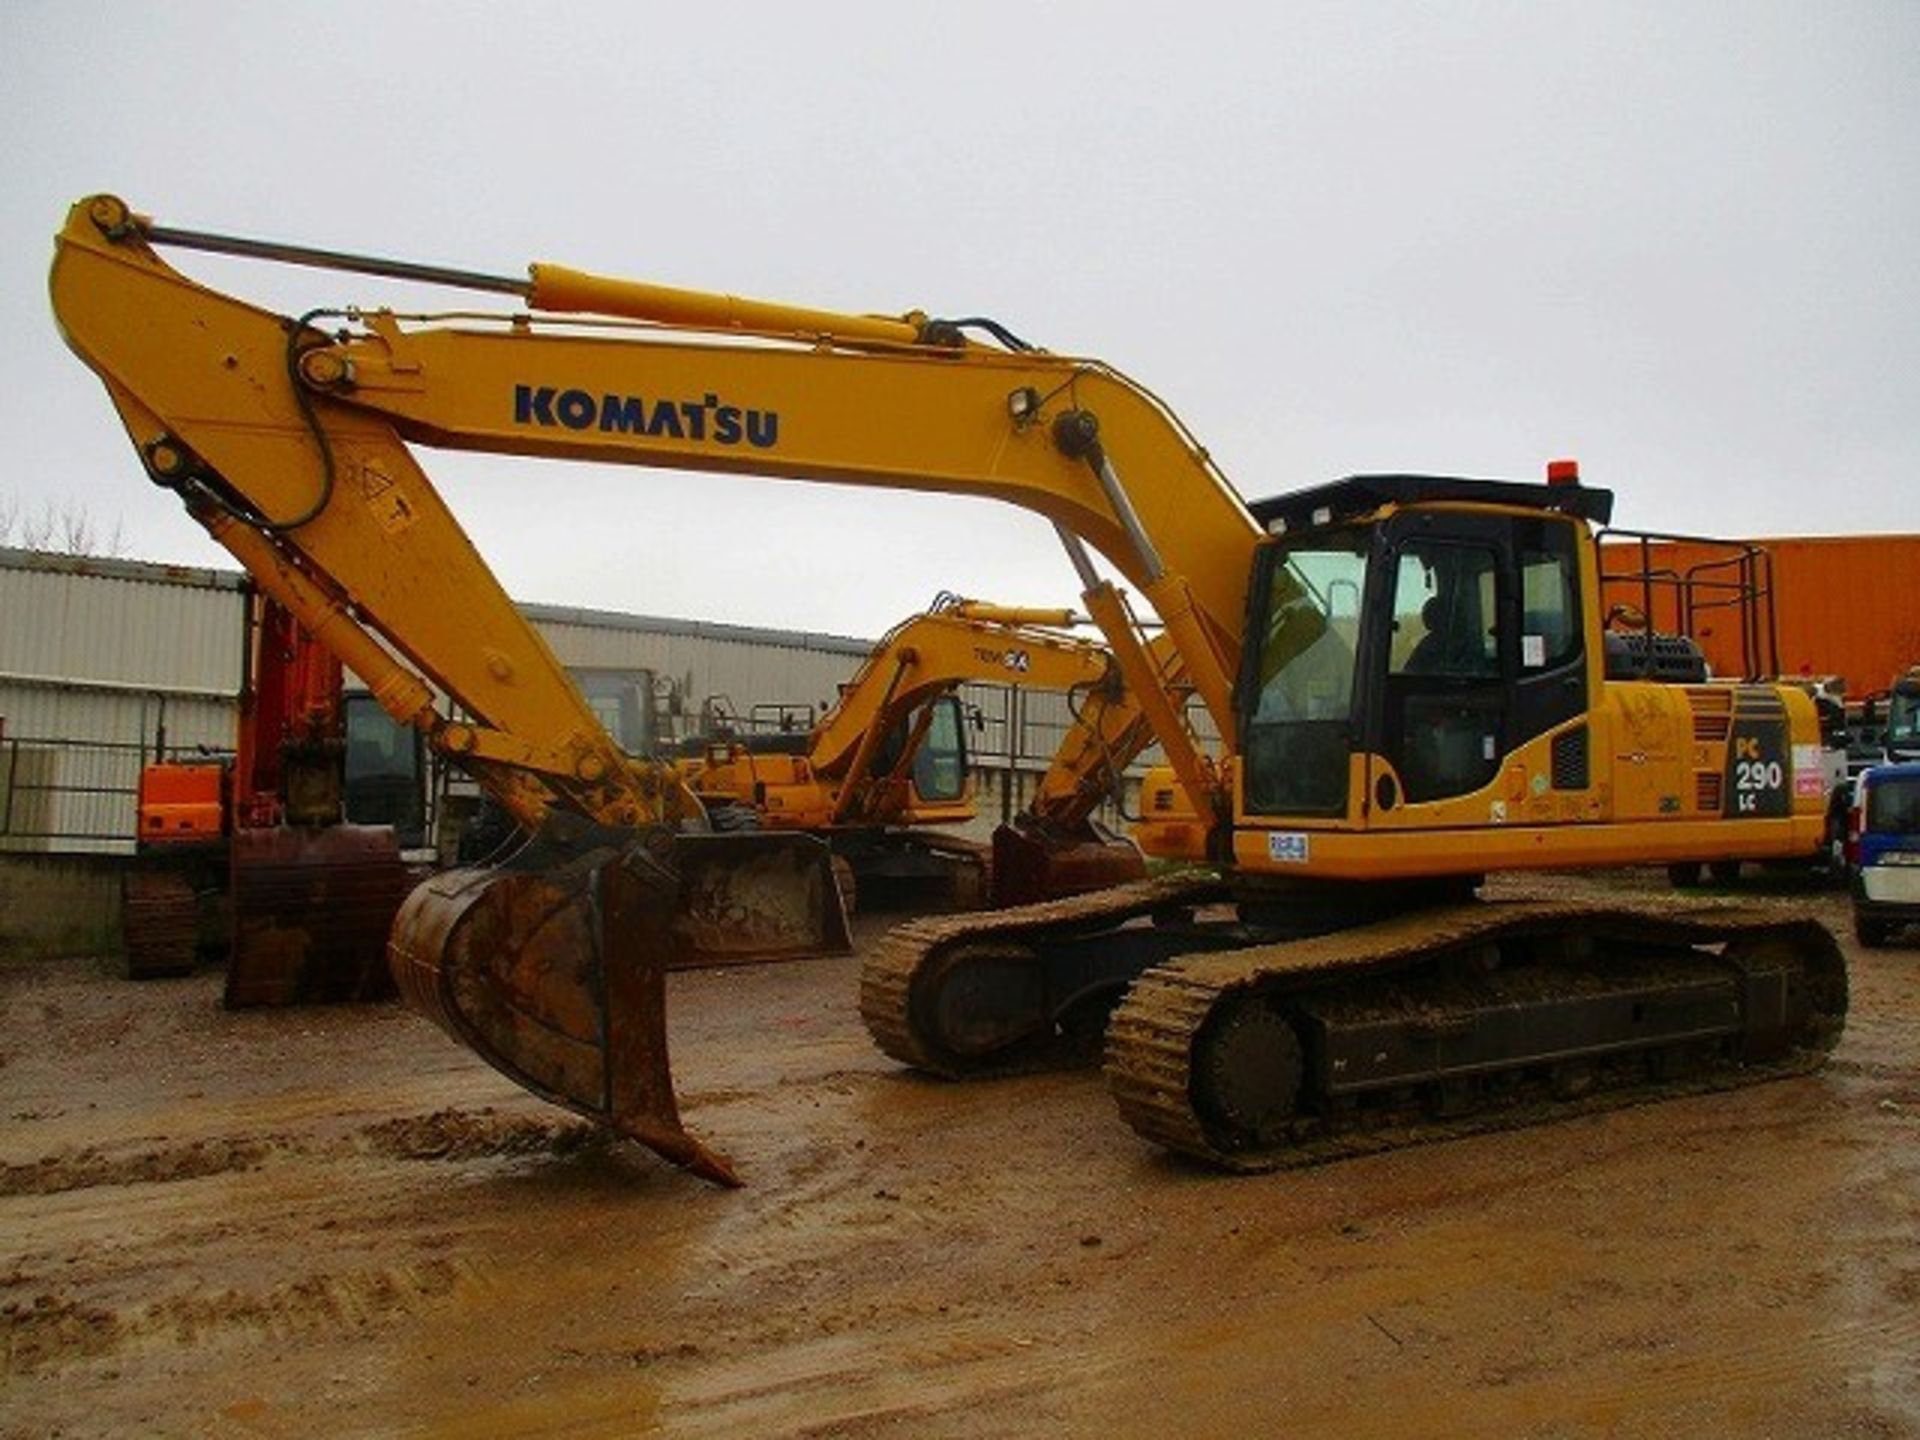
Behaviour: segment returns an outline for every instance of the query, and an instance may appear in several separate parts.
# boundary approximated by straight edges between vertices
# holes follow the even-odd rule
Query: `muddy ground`
[[[225,1014],[214,975],[131,986],[94,959],[38,962],[0,969],[0,1431],[12,1435],[1028,1435],[1920,1435],[1920,949],[1861,952],[1848,936],[1855,1004],[1845,1041],[1821,1075],[1265,1177],[1226,1179],[1156,1155],[1117,1122],[1097,1074],[1062,1074],[960,1088],[907,1076],[871,1049],[856,1014],[854,960],[674,976],[672,1040],[689,1123],[739,1161],[751,1188],[714,1190],[529,1098],[398,1007]],[[1844,899],[1815,891],[1767,901],[1815,908],[1845,932]],[[1621,874],[1578,885],[1652,890],[1651,876]]]

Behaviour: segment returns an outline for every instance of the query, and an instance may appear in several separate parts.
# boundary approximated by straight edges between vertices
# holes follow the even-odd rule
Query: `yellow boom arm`
[[[1261,530],[1201,447],[1155,397],[1099,361],[964,340],[965,322],[838,315],[614,281],[540,265],[527,282],[167,230],[103,195],[74,206],[59,236],[49,285],[64,338],[102,379],[145,465],[284,607],[366,681],[389,713],[420,728],[553,847],[543,862],[444,876],[417,890],[394,927],[395,972],[413,1003],[527,1087],[613,1125],[706,1176],[731,1179],[730,1168],[680,1127],[666,1066],[661,960],[637,940],[670,927],[692,954],[731,944],[770,954],[793,929],[791,899],[817,916],[825,861],[766,846],[751,865],[680,835],[700,822],[700,805],[669,765],[623,756],[538,635],[524,622],[410,453],[409,444],[937,491],[1003,499],[1053,520],[1126,684],[1185,788],[1219,814],[1221,786],[1180,713],[1188,686],[1205,704],[1231,752],[1246,587]],[[193,282],[160,260],[155,244],[210,249],[514,294],[535,313],[428,318],[340,310],[291,321]],[[1087,548],[1102,552],[1161,616],[1165,650],[1155,658],[1118,591],[1095,571]],[[456,723],[434,712],[436,685],[473,718]]]
[[[620,781],[553,658],[517,617],[404,443],[878,485],[1002,498],[1053,519],[1082,568],[1090,605],[1141,704],[1155,706],[1157,677],[1117,596],[1094,575],[1080,541],[1103,553],[1158,611],[1189,678],[1231,748],[1233,686],[1256,523],[1197,443],[1156,398],[1101,362],[961,343],[935,325],[754,305],[536,267],[529,299],[651,323],[588,325],[530,317],[409,327],[382,311],[335,336],[290,322],[192,282],[161,261],[148,239],[170,235],[104,197],[77,205],[59,239],[51,288],[66,339],[102,376],[156,479],[182,487],[229,548],[253,543],[223,523],[237,514],[280,557],[241,556],[247,566],[312,582],[298,610],[326,607],[382,640],[483,722],[442,739],[477,760],[515,767],[594,814],[648,814],[645,781]],[[1155,729],[1190,789],[1212,792],[1208,763],[1164,714]],[[374,690],[411,710],[420,690],[375,665]],[[689,324],[725,333],[694,337]]]

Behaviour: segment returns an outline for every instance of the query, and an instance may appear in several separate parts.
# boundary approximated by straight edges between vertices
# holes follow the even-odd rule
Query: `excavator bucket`
[[[680,903],[675,926],[682,942],[674,968],[793,959],[852,951],[850,926],[826,845],[808,834],[759,832],[675,836],[674,853],[680,881]]]
[[[391,828],[342,824],[316,828],[284,826],[235,831],[230,846],[230,888],[233,919],[225,998],[228,1007],[381,999],[394,993],[385,953],[389,930],[413,879],[401,857]]]
[[[394,974],[405,1000],[503,1073],[537,1095],[602,1123],[705,1179],[732,1186],[741,1183],[728,1161],[687,1132],[680,1120],[670,1072],[665,1021],[665,974],[674,964],[782,958],[851,948],[825,846],[806,836],[686,837],[657,832],[625,844],[597,846],[554,863],[554,852],[536,840],[504,866],[449,871],[417,887],[394,923],[390,951]]]
[[[999,908],[1064,898],[1146,878],[1145,860],[1138,847],[1091,824],[1071,836],[1056,836],[1039,828],[1002,824],[993,832],[993,904]]]

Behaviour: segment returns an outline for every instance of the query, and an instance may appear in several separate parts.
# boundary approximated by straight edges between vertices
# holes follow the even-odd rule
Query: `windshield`
[[[620,749],[631,756],[645,756],[652,750],[651,699],[652,672],[643,670],[580,669],[569,671],[595,717]]]
[[[1920,777],[1905,776],[1897,778],[1870,779],[1868,783],[1865,828],[1868,833],[1880,835],[1920,835]]]
[[[1920,694],[1896,690],[1890,698],[1884,742],[1889,745],[1920,746]]]
[[[1256,633],[1260,636],[1252,706],[1247,725],[1247,797],[1250,808],[1263,813],[1344,813],[1359,626],[1364,604],[1370,531],[1346,530],[1308,536],[1274,548]]]
[[[964,798],[967,778],[959,701],[952,696],[933,701],[931,722],[913,765],[913,786],[921,800],[935,803],[954,802]]]

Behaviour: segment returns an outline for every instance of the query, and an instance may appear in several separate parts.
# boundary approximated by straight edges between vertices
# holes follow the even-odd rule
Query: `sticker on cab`
[[[1303,832],[1268,832],[1267,845],[1270,859],[1277,862],[1304,864],[1309,861],[1309,836]]]
[[[1820,767],[1820,748],[1814,745],[1796,744],[1790,748],[1794,775],[1794,793],[1796,798],[1819,798],[1825,793],[1826,781]]]

